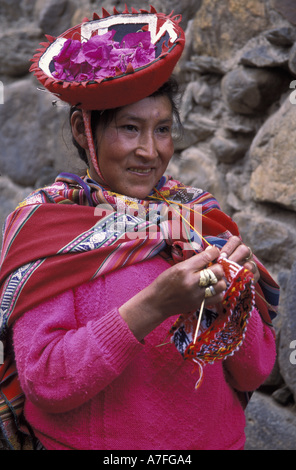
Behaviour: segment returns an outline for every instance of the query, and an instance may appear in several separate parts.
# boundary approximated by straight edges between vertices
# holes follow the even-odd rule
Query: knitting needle
[[[201,320],[203,312],[204,307],[205,299],[203,299],[200,309],[198,319],[196,328],[194,337],[193,344],[197,343],[196,342],[197,337],[199,330]]]

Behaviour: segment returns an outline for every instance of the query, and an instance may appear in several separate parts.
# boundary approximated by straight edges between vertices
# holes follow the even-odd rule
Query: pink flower
[[[143,48],[148,49],[151,45],[151,39],[150,32],[140,32],[140,34],[138,33],[130,33],[125,36],[124,37],[121,42],[120,47],[123,48],[134,48],[139,47],[140,44]]]
[[[116,31],[111,31],[102,35],[98,35],[94,36],[85,43],[83,43],[82,48],[85,61],[86,61],[94,67],[99,67],[97,66],[103,67],[108,65],[109,56],[112,49],[112,39]]]
[[[145,32],[131,33],[126,35],[120,43],[112,40],[116,32],[113,30],[101,35],[96,35],[90,38],[87,42],[81,43],[80,41],[68,39],[59,54],[54,57],[55,72],[52,73],[56,79],[71,81],[88,81],[101,78],[107,78],[115,75],[118,68],[124,73],[129,63],[133,66],[134,69],[147,64],[155,59],[155,47],[151,43],[150,32]]]
[[[78,73],[73,69],[73,61],[79,53],[81,46],[80,41],[68,39],[65,43],[62,49],[58,55],[54,57],[55,63],[55,68],[54,77],[65,80],[74,80],[74,76]]]
[[[155,48],[153,44],[151,44],[151,39],[150,32],[143,32],[139,33],[131,33],[126,35],[122,40],[120,46],[121,50],[126,51],[126,59],[125,57],[126,64],[131,63],[135,69],[136,68],[143,66],[155,59]]]

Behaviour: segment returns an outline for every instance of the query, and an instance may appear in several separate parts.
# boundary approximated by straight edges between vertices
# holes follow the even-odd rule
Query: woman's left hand
[[[260,276],[259,270],[253,258],[253,254],[251,248],[247,246],[241,241],[239,237],[233,235],[227,242],[221,250],[221,254],[225,253],[228,259],[237,263],[242,266],[244,266],[253,273],[255,284],[259,280]]]

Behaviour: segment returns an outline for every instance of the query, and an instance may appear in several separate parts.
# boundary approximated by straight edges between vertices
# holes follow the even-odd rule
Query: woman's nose
[[[149,133],[142,135],[139,137],[138,144],[136,150],[136,155],[147,159],[152,159],[156,158],[158,154],[156,140],[155,142],[155,137],[152,133]]]

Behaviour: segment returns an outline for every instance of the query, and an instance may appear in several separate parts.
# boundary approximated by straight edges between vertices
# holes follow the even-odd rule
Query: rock
[[[1,44],[0,53],[0,75],[7,75],[13,77],[19,77],[27,74],[30,66],[31,65],[30,60],[34,54],[36,48],[37,48],[42,37],[40,29],[30,25],[26,25],[20,28],[5,30],[0,34],[0,40]]]
[[[294,400],[296,401],[296,362],[295,358],[296,342],[296,292],[295,288],[296,282],[296,260],[292,266],[285,297],[285,310],[283,314],[283,317],[280,338],[279,357],[279,362],[281,374],[286,384],[292,392],[294,396]]]
[[[40,169],[40,171],[38,175],[38,179],[35,182],[35,187],[40,188],[46,186],[47,186],[53,183],[57,175],[57,173],[56,169],[52,166],[44,166],[44,167]]]
[[[274,0],[274,4],[273,7],[285,18],[291,23],[296,25],[296,6],[294,0]]]
[[[202,75],[210,73],[218,75],[224,75],[228,70],[227,65],[223,62],[217,58],[208,56],[199,56],[193,55],[190,60],[185,63],[185,69],[197,72]]]
[[[296,255],[296,249],[295,228],[288,225],[274,218],[261,215],[261,213],[244,210],[233,215],[233,218],[240,228],[240,232],[245,243],[251,246],[253,251],[257,256],[261,260],[265,263],[275,265],[280,262],[289,266]],[[286,246],[289,246],[289,251],[287,252]]]
[[[211,105],[213,97],[213,93],[207,83],[202,80],[197,80],[191,82],[187,85],[183,95],[180,110],[180,114],[183,122],[185,122],[187,115],[191,112],[195,105],[199,105],[203,107],[207,108]]]
[[[189,122],[183,126],[183,131],[182,136],[174,139],[174,147],[176,152],[181,151],[190,147],[197,143],[205,140],[215,132],[215,129],[211,125],[211,121],[203,120],[201,117],[199,124],[195,125]]]
[[[289,59],[289,51],[286,47],[276,46],[271,45],[267,40],[265,45],[261,45],[245,52],[241,57],[240,62],[242,65],[254,67],[283,67],[287,66]]]
[[[209,85],[204,81],[199,80],[201,81],[192,82],[192,87],[191,91],[192,93],[192,97],[195,103],[196,104],[202,106],[206,108],[210,107],[211,103],[212,103],[213,95],[212,91]]]
[[[272,398],[278,403],[284,406],[286,406],[294,403],[293,396],[290,389],[287,386],[283,386],[272,393]]]
[[[182,181],[186,181],[189,185],[207,190],[217,198],[221,205],[224,205],[226,198],[223,181],[217,169],[214,155],[207,154],[195,147],[190,147],[183,151],[178,161],[177,160],[178,171],[177,180],[181,173],[182,177]]]
[[[180,0],[169,0],[165,1],[161,0],[156,0],[153,4],[158,11],[164,11],[170,14],[172,10],[176,14],[182,12],[182,24],[183,28],[191,20],[199,9],[203,1],[204,0],[182,0],[182,8],[180,8]],[[143,1],[141,0],[139,2],[139,8],[143,8]]]
[[[240,115],[234,114],[228,115],[226,114],[223,119],[223,125],[225,130],[230,132],[234,135],[254,135],[258,129],[258,126],[260,126],[259,122],[262,124],[261,120],[254,119],[254,118],[247,115]]]
[[[278,274],[278,281],[282,290],[286,290],[288,283],[290,275],[290,272],[286,270],[284,271],[280,271]]]
[[[234,208],[236,212],[240,213],[240,211],[246,211],[246,205],[249,199],[249,186],[248,182],[249,176],[249,172],[245,164],[242,168],[233,168],[231,167],[229,168],[225,178],[227,183],[228,191],[227,197],[227,201],[230,207]]]
[[[49,34],[53,36],[57,36],[65,31],[70,27],[71,23],[71,19],[74,12],[74,6],[71,1],[67,0],[49,0],[44,2],[44,0],[37,0],[36,9],[36,13],[39,17],[38,26],[40,27],[44,34]]]
[[[271,202],[282,205],[287,209],[296,211],[296,194],[295,190],[296,172],[296,162],[294,149],[296,136],[295,122],[296,116],[296,106],[291,104],[290,100],[287,98],[279,110],[270,117],[263,125],[254,139],[250,149],[250,158],[253,169],[250,184],[254,200],[262,202]]]
[[[0,132],[2,147],[0,157],[0,166],[2,173],[8,176],[16,183],[22,186],[34,186],[45,166],[54,167],[57,171],[59,166],[68,166],[63,151],[64,144],[62,132],[68,107],[52,107],[53,98],[49,93],[38,91],[35,82],[30,79],[24,79],[5,87],[5,103],[1,105],[0,124]]]
[[[190,19],[185,29],[184,30],[186,39],[184,49],[182,54],[176,66],[174,73],[178,76],[180,84],[187,82],[186,75],[192,73],[192,70],[186,65],[190,58],[191,54],[192,47],[193,41],[193,21],[194,20]]]
[[[268,31],[265,34],[266,39],[272,44],[279,46],[282,46],[287,47],[292,46],[294,42],[296,39],[296,34],[295,30],[291,27],[287,26],[283,26],[281,27],[275,28]]]
[[[296,443],[295,439],[296,433],[296,414],[288,409],[279,405],[272,398],[255,391],[246,409],[246,441],[245,450],[296,450]]]
[[[222,79],[221,86],[222,95],[229,108],[234,112],[240,114],[253,114],[265,111],[280,95],[283,84],[283,80],[281,74],[276,71],[261,69],[253,69],[240,66],[226,74]]]
[[[24,188],[20,186],[13,184],[9,178],[0,174],[0,226],[2,227],[8,214],[14,210],[20,201],[22,201],[33,188]]]
[[[198,141],[198,137],[195,132],[195,128],[192,126],[188,125],[184,125],[183,127],[183,131],[181,136],[176,136],[178,137],[174,139],[174,147],[177,152],[181,151],[193,145]]]
[[[211,140],[210,146],[212,150],[217,158],[219,162],[228,164],[233,163],[242,158],[243,158],[248,148],[250,143],[250,138],[243,136],[238,137],[235,139],[233,139],[226,133],[217,135]]]
[[[241,48],[248,40],[260,32],[265,30],[270,26],[264,3],[266,2],[255,2],[252,0],[247,0],[243,3],[237,2],[230,2],[226,0],[219,1],[218,3],[214,0],[204,0],[194,19],[194,28],[195,34],[194,38],[193,51],[195,55],[204,55],[217,57],[221,60],[229,59],[233,56],[234,52]]]
[[[4,30],[4,27],[10,27],[14,29],[16,23],[21,24],[32,22],[32,18],[34,18],[34,9],[36,0],[8,0],[4,1],[1,1],[0,8],[0,16],[1,30]]]
[[[296,74],[296,43],[295,43],[290,50],[288,63],[289,69],[295,76]]]
[[[214,134],[217,128],[217,123],[213,120],[204,116],[202,116],[198,113],[190,113],[187,119],[188,124],[193,126],[194,132],[197,137],[198,137],[198,141],[202,141],[207,139],[210,136]]]

